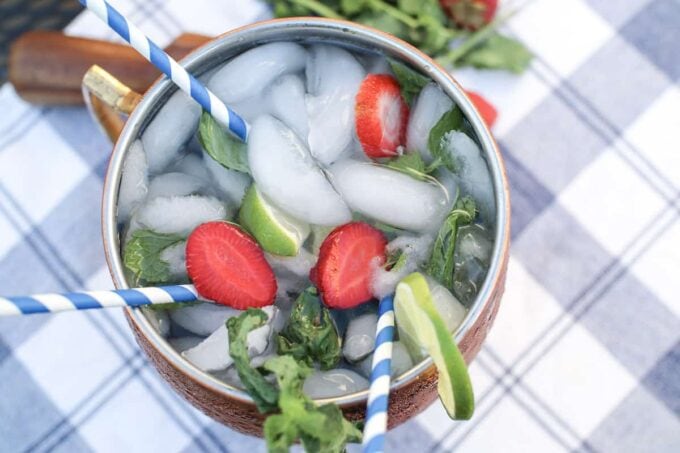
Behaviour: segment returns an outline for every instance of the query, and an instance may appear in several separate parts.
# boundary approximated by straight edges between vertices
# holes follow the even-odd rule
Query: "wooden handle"
[[[24,34],[13,43],[10,49],[8,64],[8,78],[20,96],[29,102],[43,104],[67,104],[74,105],[83,104],[81,85],[83,76],[92,65],[98,64],[133,90],[143,94],[161,73],[128,45],[118,44],[97,40],[67,36],[59,32],[35,31]],[[207,36],[192,34],[182,34],[166,50],[173,58],[180,59],[196,48],[210,40]]]

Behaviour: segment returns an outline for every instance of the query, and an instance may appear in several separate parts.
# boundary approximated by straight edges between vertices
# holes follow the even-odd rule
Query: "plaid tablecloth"
[[[680,0],[536,0],[511,21],[508,28],[537,54],[534,63],[524,76],[466,70],[455,72],[462,84],[487,96],[501,111],[495,131],[505,157],[513,199],[512,248],[506,294],[490,338],[471,368],[478,406],[472,422],[449,422],[439,402],[389,435],[390,451],[551,451],[680,452],[680,69]],[[189,451],[263,451],[263,443],[220,426],[178,398],[145,361],[118,310],[0,320],[0,451],[113,451],[118,452]],[[7,84],[0,89],[0,282],[4,295],[111,287],[99,237],[99,199],[110,146],[82,108],[39,108],[24,104]],[[183,30],[214,34],[269,16],[268,8],[253,0],[207,1],[116,0],[116,4],[158,42],[166,43]],[[87,12],[66,29],[69,33],[110,39],[114,36]]]

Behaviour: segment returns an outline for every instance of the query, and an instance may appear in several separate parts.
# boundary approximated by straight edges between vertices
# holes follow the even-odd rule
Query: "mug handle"
[[[82,93],[88,110],[105,134],[114,144],[117,140],[125,123],[123,116],[128,116],[141,100],[142,96],[125,85],[101,67],[97,65],[92,65],[85,74],[82,81]]]

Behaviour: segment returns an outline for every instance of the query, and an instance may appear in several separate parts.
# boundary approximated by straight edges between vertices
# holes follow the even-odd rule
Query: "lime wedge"
[[[239,224],[253,235],[263,249],[272,254],[284,256],[295,256],[310,233],[309,225],[294,218],[279,209],[266,199],[253,184],[246,193],[239,212]]]
[[[397,286],[394,302],[397,323],[401,340],[426,350],[432,358],[439,374],[438,387],[439,396],[449,416],[453,419],[469,420],[474,410],[474,396],[466,364],[452,336],[436,308],[427,281],[421,273],[412,273],[403,279]]]

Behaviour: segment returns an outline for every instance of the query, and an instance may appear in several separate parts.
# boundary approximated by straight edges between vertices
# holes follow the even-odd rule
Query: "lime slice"
[[[290,216],[275,206],[262,195],[253,183],[246,193],[239,212],[239,224],[253,235],[263,249],[272,254],[284,256],[295,256],[310,233],[309,225]]]
[[[399,330],[400,341],[411,342],[424,349],[430,354],[439,373],[438,388],[439,396],[449,416],[453,419],[470,419],[474,410],[474,397],[472,387],[465,362],[452,336],[438,312],[433,301],[428,284],[424,276],[419,273],[412,273],[403,279],[397,286],[395,298],[395,313]]]

